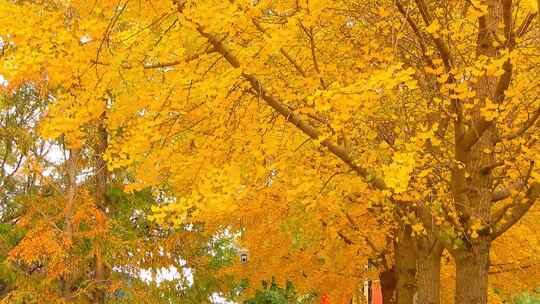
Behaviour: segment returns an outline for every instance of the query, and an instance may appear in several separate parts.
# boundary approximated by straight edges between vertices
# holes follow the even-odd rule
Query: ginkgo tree
[[[64,149],[61,141],[47,141],[38,136],[37,124],[48,102],[46,88],[42,87],[43,79],[26,79],[22,84],[13,83],[2,88],[1,97],[3,110],[0,128],[2,132],[2,199],[0,207],[0,303],[62,303],[66,302],[85,303],[167,303],[182,298],[197,303],[205,300],[222,285],[233,281],[219,282],[210,274],[231,259],[229,251],[209,257],[208,251],[224,250],[225,239],[208,245],[215,233],[207,226],[203,234],[199,228],[187,230],[182,227],[176,230],[162,229],[148,221],[147,215],[151,214],[151,206],[159,200],[148,188],[128,194],[122,191],[117,180],[130,177],[124,172],[116,172],[116,176],[109,176],[106,181],[100,178],[100,172],[106,172],[100,164],[99,135],[99,125],[86,128],[83,150]],[[183,273],[185,267],[190,267],[192,278],[197,284],[190,283]],[[163,281],[163,272],[174,268],[177,272]]]
[[[52,139],[62,135],[73,152],[83,147],[87,125],[101,121],[109,141],[103,157],[110,170],[130,169],[136,178],[125,191],[136,191],[149,187],[166,190],[171,199],[155,208],[152,220],[163,225],[181,226],[187,223],[220,221],[243,228],[234,215],[252,212],[256,200],[264,203],[256,212],[275,212],[271,205],[280,202],[288,208],[300,208],[309,218],[303,219],[295,212],[283,213],[312,226],[304,241],[321,242],[322,229],[329,232],[328,240],[350,241],[370,252],[370,240],[358,230],[382,226],[374,238],[380,242],[392,230],[397,278],[397,303],[439,303],[439,263],[444,248],[455,260],[455,303],[487,303],[490,251],[493,241],[514,225],[532,208],[540,192],[537,167],[539,106],[537,78],[538,26],[534,1],[491,0],[451,1],[371,1],[367,0],[305,1],[128,1],[86,1],[1,2],[2,76],[13,81],[32,74],[44,74],[55,100],[41,129],[44,136]],[[351,240],[342,229],[343,222],[359,240]],[[346,261],[350,251],[332,250]],[[375,213],[381,223],[370,223]]]

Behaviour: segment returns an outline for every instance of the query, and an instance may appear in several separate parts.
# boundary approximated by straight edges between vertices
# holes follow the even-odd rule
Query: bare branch
[[[304,78],[307,77],[307,74],[304,70],[292,57],[289,53],[282,48],[280,48],[280,53],[290,62],[300,75],[302,75]],[[268,38],[272,36],[265,31],[265,30],[261,25],[256,19],[252,18],[252,22],[257,29],[262,33],[268,36]]]
[[[322,87],[325,89],[327,88],[327,85],[324,80],[321,73],[318,62],[316,54],[316,49],[313,31],[311,29],[307,29],[301,22],[300,25],[301,27],[308,37],[310,42],[310,49],[312,57],[314,68],[318,75]]]
[[[203,55],[210,54],[216,51],[212,49],[205,50],[206,51],[192,55],[182,59],[169,62],[158,63],[150,64],[143,64],[143,69],[156,69],[176,66],[181,64],[188,63],[195,60],[200,58]],[[112,64],[106,62],[94,60],[90,60],[90,63],[97,65],[107,66]],[[120,68],[129,70],[135,68],[130,64],[123,64]]]
[[[523,135],[529,129],[535,124],[540,116],[540,106],[533,114],[523,125],[518,131],[514,133],[507,136],[503,137],[503,139],[510,140],[512,140]]]
[[[406,20],[409,25],[418,39],[418,44],[419,42],[421,53],[422,51],[422,56],[431,67],[435,67],[434,66],[432,59],[426,55],[427,51],[427,50],[423,42],[423,38],[418,27],[415,22],[409,15],[405,10],[403,6],[399,0],[396,0],[395,3],[398,10],[403,16]]]

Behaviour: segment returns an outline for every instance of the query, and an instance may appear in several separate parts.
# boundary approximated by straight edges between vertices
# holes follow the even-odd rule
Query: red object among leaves
[[[374,281],[372,287],[372,300],[371,304],[383,304],[382,289],[382,287],[380,281]]]
[[[330,304],[330,302],[329,297],[325,294],[323,294],[321,298],[321,304]]]

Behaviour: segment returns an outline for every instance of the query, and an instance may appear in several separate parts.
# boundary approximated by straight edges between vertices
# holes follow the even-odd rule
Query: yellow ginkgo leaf
[[[431,34],[435,34],[439,31],[441,27],[440,23],[436,20],[434,20],[427,28],[426,26],[426,31]]]

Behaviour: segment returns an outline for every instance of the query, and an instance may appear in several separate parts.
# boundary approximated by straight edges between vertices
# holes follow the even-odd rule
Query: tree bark
[[[398,238],[395,244],[396,276],[397,274],[396,301],[397,304],[413,304],[416,291],[416,251],[414,240],[411,234],[411,226],[405,225],[400,230],[398,234]]]
[[[66,238],[71,247],[73,240],[73,229],[72,220],[74,213],[74,206],[77,189],[76,179],[77,175],[77,165],[79,158],[81,152],[77,149],[69,149],[69,158],[66,162],[67,189],[66,192],[66,205],[64,217],[64,221]],[[61,284],[62,294],[65,299],[69,301],[72,301],[73,274],[70,270],[62,277]]]
[[[540,0],[537,0],[537,7],[538,11],[537,14],[539,25],[540,23]]]
[[[381,284],[383,300],[383,303],[388,304],[394,303],[394,299],[393,299],[396,288],[396,271],[395,265],[388,269],[384,270],[379,276]]]
[[[103,124],[103,117],[98,124],[96,137],[95,158],[95,163],[96,201],[96,205],[99,211],[105,214],[106,206],[106,192],[108,180],[108,174],[105,160],[103,159],[103,155],[107,147],[107,132]],[[104,250],[100,239],[97,239],[94,245],[94,255],[95,273],[96,289],[94,293],[94,303],[102,304],[105,303],[105,284],[107,276],[104,258]],[[100,223],[98,220],[98,225],[106,225],[106,223]]]
[[[455,304],[487,304],[489,253],[491,240],[488,231],[476,231],[477,236],[473,236],[470,230],[475,224],[479,224],[486,228],[491,222],[492,195],[494,178],[491,171],[484,172],[481,168],[486,168],[496,163],[495,153],[488,153],[495,148],[497,140],[496,122],[482,117],[481,108],[489,101],[501,104],[505,98],[504,94],[510,83],[512,75],[512,66],[510,61],[506,61],[503,66],[503,73],[500,77],[488,74],[481,76],[476,85],[476,91],[480,104],[473,109],[471,127],[456,140],[456,159],[464,163],[464,169],[457,168],[453,170],[452,179],[452,191],[463,228],[463,234],[461,238],[464,244],[461,248],[452,251],[456,264],[456,281]],[[495,45],[495,37],[502,35],[511,42],[513,38],[512,29],[512,0],[487,0],[487,14],[478,18],[477,57],[483,56],[494,59],[501,55]],[[504,32],[499,27],[500,23],[504,25]]]
[[[490,245],[488,241],[479,246],[475,246],[472,251],[462,252],[455,255],[456,267],[456,284],[455,303],[466,304],[483,304],[487,303],[488,282],[489,258],[489,253]]]
[[[443,248],[442,244],[434,237],[425,237],[417,240],[416,282],[417,284],[417,294],[415,303],[422,304],[440,304],[440,275],[441,267],[440,265]]]

